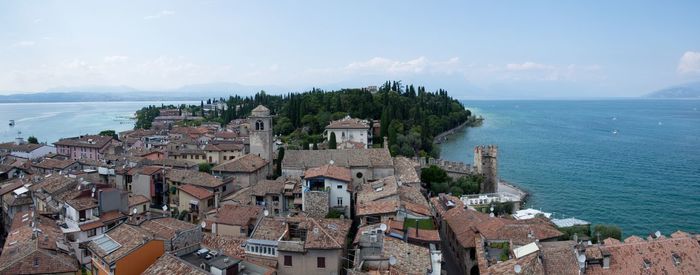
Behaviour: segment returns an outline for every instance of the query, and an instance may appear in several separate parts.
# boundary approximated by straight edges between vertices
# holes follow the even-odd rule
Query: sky
[[[700,80],[700,1],[345,1],[8,1],[0,1],[0,94],[38,92],[59,87],[127,86],[143,90],[167,90],[186,85],[223,82],[280,87],[278,92],[298,91],[312,87],[359,87],[379,84],[388,79],[425,86],[430,90],[445,88],[456,98],[573,98],[637,96],[670,86]]]

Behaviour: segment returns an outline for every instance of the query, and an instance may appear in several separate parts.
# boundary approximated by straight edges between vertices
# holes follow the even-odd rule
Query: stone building
[[[156,218],[149,220],[143,222],[140,227],[153,234],[155,238],[164,241],[164,250],[170,252],[189,251],[197,249],[202,241],[203,235],[200,225],[178,220],[170,217],[164,217],[162,218]]]
[[[249,118],[251,127],[250,134],[250,153],[258,156],[270,162],[273,162],[273,152],[272,148],[273,138],[273,132],[272,117],[269,109],[262,105],[260,105],[253,109]]]
[[[341,150],[286,150],[284,158],[282,161],[282,176],[302,176],[307,169],[333,163],[333,165],[350,169],[352,177],[352,181],[353,185],[360,184],[365,181],[382,178],[395,175],[394,161],[390,154],[389,150],[385,148],[371,148],[367,149]]]
[[[497,170],[497,146],[493,145],[486,146],[477,146],[474,150],[474,164],[476,173],[481,174],[485,177],[480,188],[480,193],[496,193],[498,188],[498,182],[499,182]]]

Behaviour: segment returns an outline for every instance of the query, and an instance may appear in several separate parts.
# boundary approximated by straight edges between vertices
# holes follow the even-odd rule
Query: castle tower
[[[250,129],[249,131],[250,153],[257,155],[266,160],[272,162],[273,160],[273,151],[272,146],[273,140],[272,117],[269,109],[262,105],[260,105],[253,109],[249,118]]]
[[[480,187],[480,193],[496,193],[498,190],[498,182],[499,182],[497,170],[497,146],[493,145],[486,146],[477,146],[474,150],[474,164],[475,172],[484,176],[484,180]]]

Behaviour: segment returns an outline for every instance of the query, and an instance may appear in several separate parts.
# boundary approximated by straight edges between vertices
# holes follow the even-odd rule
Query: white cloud
[[[15,43],[11,46],[16,47],[31,47],[37,44],[33,41],[20,41]]]
[[[170,10],[164,10],[152,15],[148,15],[144,17],[145,20],[149,20],[158,19],[168,16],[174,15],[177,12]]]
[[[679,73],[684,74],[691,74],[700,73],[700,52],[686,51],[680,59],[677,69]]]
[[[380,57],[375,57],[365,61],[353,62],[342,68],[335,69],[335,71],[339,71],[345,73],[373,74],[378,73],[394,75],[405,74],[417,74],[443,72],[452,72],[455,66],[459,64],[459,57],[454,57],[444,61],[432,61],[423,56],[421,56],[414,59],[404,61],[391,59]]]
[[[127,56],[115,55],[113,56],[105,56],[102,60],[106,63],[115,63],[124,62],[128,60],[128,58]]]
[[[529,62],[519,63],[511,63],[506,65],[506,69],[510,71],[525,71],[546,70],[554,68],[552,67],[554,66],[527,61]]]

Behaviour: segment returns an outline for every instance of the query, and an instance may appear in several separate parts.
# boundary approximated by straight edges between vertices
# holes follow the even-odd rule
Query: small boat
[[[662,122],[658,122],[658,125],[663,125],[663,123]]]
[[[613,129],[612,133],[614,134],[618,134],[618,130],[617,129]]]
[[[612,117],[612,119],[614,122],[617,118],[616,117]]]
[[[14,120],[10,120],[9,122],[9,126],[11,127],[15,126],[15,121]]]

